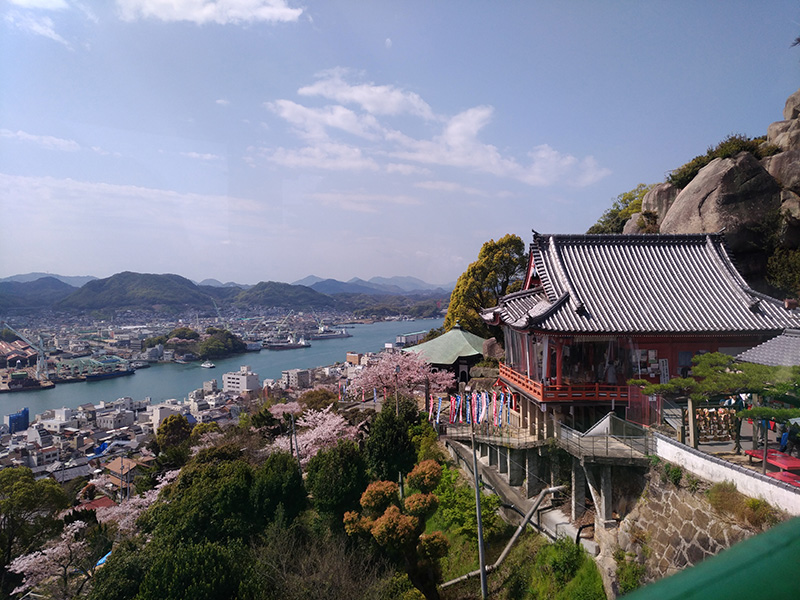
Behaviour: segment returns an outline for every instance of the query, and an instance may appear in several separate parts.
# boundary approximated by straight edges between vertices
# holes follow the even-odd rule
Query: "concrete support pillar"
[[[479,452],[479,457],[482,459],[488,456],[489,450],[489,445],[486,443],[480,443],[478,448]]]
[[[526,482],[526,496],[529,498],[536,496],[546,487],[546,480],[543,476],[544,466],[544,459],[540,456],[540,452],[538,448],[529,448],[526,452],[527,465]]]
[[[490,466],[498,466],[498,449],[496,446],[488,445],[488,457]]]
[[[546,412],[542,413],[542,417],[544,422],[544,439],[550,439],[555,436],[554,417],[554,413],[548,408]]]
[[[526,476],[526,453],[524,449],[508,449],[508,482],[510,486],[519,486],[523,484]]]
[[[498,469],[499,473],[504,474],[508,472],[508,448],[499,445],[498,450]]]
[[[584,471],[595,506],[597,524],[602,527],[609,529],[615,527],[617,524],[612,515],[612,498],[611,467],[605,464],[604,466],[584,467]]]
[[[572,461],[571,482],[572,493],[571,500],[571,519],[574,521],[581,517],[585,511],[586,489],[586,477],[582,466],[579,459],[573,457]]]

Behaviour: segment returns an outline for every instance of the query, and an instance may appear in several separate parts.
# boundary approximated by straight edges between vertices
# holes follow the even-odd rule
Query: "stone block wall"
[[[636,556],[638,561],[646,566],[646,581],[653,581],[699,563],[704,559],[729,547],[754,533],[732,521],[730,517],[717,513],[709,504],[701,491],[692,493],[687,489],[677,487],[671,483],[662,481],[657,472],[651,471],[648,484],[638,503],[619,525],[616,542],[619,548]]]

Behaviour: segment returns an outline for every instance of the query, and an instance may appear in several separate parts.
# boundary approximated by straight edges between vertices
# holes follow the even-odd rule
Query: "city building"
[[[307,388],[311,386],[312,372],[307,369],[290,369],[282,372],[282,382],[283,386],[298,389]]]
[[[8,428],[8,433],[13,434],[18,432],[27,430],[29,426],[29,409],[26,407],[17,412],[4,416],[4,423]]]
[[[224,374],[222,378],[224,392],[230,392],[239,394],[250,391],[258,391],[261,387],[259,380],[258,375],[250,371],[250,367],[245,365],[240,367],[239,372],[229,372]]]

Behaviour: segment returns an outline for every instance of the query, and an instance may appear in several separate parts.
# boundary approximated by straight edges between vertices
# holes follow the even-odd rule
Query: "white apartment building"
[[[250,371],[250,366],[241,366],[239,372],[233,372],[225,373],[222,378],[224,392],[241,393],[249,391],[256,391],[261,388],[258,375]]]
[[[289,387],[299,389],[310,387],[311,383],[311,371],[306,369],[291,369],[282,372],[282,382],[285,387]]]

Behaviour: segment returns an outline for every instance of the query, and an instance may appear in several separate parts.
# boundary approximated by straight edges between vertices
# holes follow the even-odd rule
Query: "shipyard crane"
[[[40,340],[40,344],[35,344],[23,334],[15,329],[6,321],[0,321],[0,330],[4,328],[10,331],[32,348],[37,351],[36,378],[37,380],[41,380],[43,375],[46,380],[48,377],[48,372],[45,354],[41,340],[41,336],[39,336]]]

